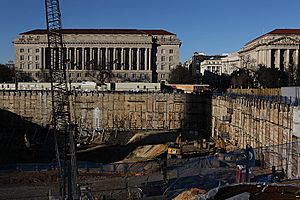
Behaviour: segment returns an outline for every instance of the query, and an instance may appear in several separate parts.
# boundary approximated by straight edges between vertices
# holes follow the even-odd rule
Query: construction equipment
[[[182,158],[183,153],[182,148],[182,139],[181,134],[176,138],[176,142],[174,143],[170,143],[168,144],[167,157],[168,159],[173,157]]]
[[[79,195],[77,183],[77,165],[76,161],[74,136],[75,134],[75,126],[72,124],[70,110],[70,103],[69,99],[70,93],[67,83],[66,62],[65,55],[66,53],[63,47],[61,16],[59,5],[59,0],[45,0],[46,18],[47,28],[48,48],[46,48],[46,68],[49,68],[51,83],[52,107],[52,118],[51,127],[54,132],[54,138],[56,155],[59,171],[60,199],[79,199]],[[67,189],[68,193],[65,193]]]
[[[215,141],[215,147],[217,152],[222,152],[226,150],[226,145],[224,139],[222,137],[218,136],[218,137]]]

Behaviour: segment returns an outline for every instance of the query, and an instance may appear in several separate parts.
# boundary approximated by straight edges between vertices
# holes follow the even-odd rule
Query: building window
[[[161,49],[161,54],[165,54],[165,49]]]
[[[39,69],[39,63],[36,63],[36,69]]]
[[[32,63],[29,63],[28,65],[28,69],[32,69]]]
[[[28,53],[32,53],[32,49],[29,48],[28,51]]]
[[[165,68],[165,64],[163,62],[161,65],[161,70],[164,70]]]
[[[24,48],[21,48],[20,51],[20,53],[23,53],[24,52]]]
[[[20,64],[20,69],[23,69],[24,68],[24,64],[22,64],[24,63]]]
[[[39,55],[36,55],[36,60],[39,60]]]
[[[39,49],[36,49],[36,53],[39,53]]]
[[[170,56],[169,59],[170,62],[173,61],[173,56]]]
[[[32,61],[32,56],[28,56],[28,61]]]
[[[24,55],[20,55],[20,60],[23,61],[24,59]]]
[[[165,56],[162,56],[161,59],[161,61],[165,61]]]
[[[169,49],[169,54],[173,54],[173,49]]]

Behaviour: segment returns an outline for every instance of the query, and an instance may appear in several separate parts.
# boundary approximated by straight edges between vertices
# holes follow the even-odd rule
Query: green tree
[[[278,70],[280,69],[274,68],[268,68],[264,66],[260,66],[260,67],[256,72],[255,74],[257,78],[258,83],[263,87],[266,88],[276,88],[286,86],[288,86],[289,78],[288,74],[285,72]]]
[[[202,82],[205,84],[209,84],[210,87],[212,91],[220,91],[218,92],[225,91],[229,88],[230,84],[231,77],[229,75],[223,74],[219,75],[211,72],[207,70],[205,70],[202,78]]]
[[[169,82],[171,83],[182,84],[189,84],[193,83],[194,78],[192,76],[189,70],[181,65],[179,65],[175,68],[171,70]]]
[[[1,83],[6,82],[6,83],[11,82],[13,82],[14,78],[14,74],[12,69],[2,64],[0,64],[0,81]]]
[[[231,86],[234,88],[244,88],[253,87],[254,83],[254,78],[251,74],[249,70],[245,69],[240,69],[233,71],[231,75]]]

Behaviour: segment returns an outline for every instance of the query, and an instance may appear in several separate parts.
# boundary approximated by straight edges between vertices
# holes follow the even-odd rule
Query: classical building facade
[[[92,80],[93,72],[100,67],[111,70],[114,76],[114,81],[131,81],[158,82],[162,80],[168,80],[170,69],[179,64],[179,48],[181,43],[174,33],[163,30],[148,30],[126,29],[63,29],[63,35],[65,60],[69,75],[70,81],[85,81]],[[15,54],[14,62],[17,71],[28,74],[35,80],[40,80],[46,77],[49,69],[48,59],[47,36],[47,31],[38,29],[22,33],[13,41]]]
[[[277,68],[283,71],[287,71],[293,69],[298,69],[299,63],[299,58],[300,36],[300,29],[276,29],[259,37],[247,43],[246,43],[244,47],[240,49],[239,54],[241,61],[241,67],[250,68],[254,68],[260,65],[264,65],[262,66]]]
[[[220,75],[222,74],[222,60],[221,60],[223,56],[210,56],[210,57],[201,62],[200,71],[201,74],[204,74],[205,71],[207,71]]]
[[[193,75],[204,75],[204,72],[207,71],[217,74],[221,75],[223,72],[224,74],[223,70],[222,59],[226,57],[228,55],[206,55],[205,53],[195,52],[194,53],[191,59],[191,63],[189,68]]]
[[[240,67],[240,58],[238,53],[236,52],[232,53],[229,53],[226,57],[222,58],[221,57],[222,63],[222,73],[230,75],[233,71],[238,70]]]

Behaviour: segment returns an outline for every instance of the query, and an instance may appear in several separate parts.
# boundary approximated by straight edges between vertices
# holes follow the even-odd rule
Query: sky
[[[203,52],[207,54],[219,54],[237,51],[247,42],[263,34],[278,28],[300,28],[300,1],[298,0],[228,0],[60,0],[60,7],[62,15],[62,24],[63,28],[110,28],[143,29],[163,29],[175,33],[182,43],[180,50],[180,61],[183,62],[190,58],[194,52]],[[5,63],[10,59],[14,59],[14,54],[12,41],[17,37],[19,33],[28,31],[34,29],[41,29],[46,27],[45,16],[44,0],[2,0],[1,4],[0,21],[0,63]]]

